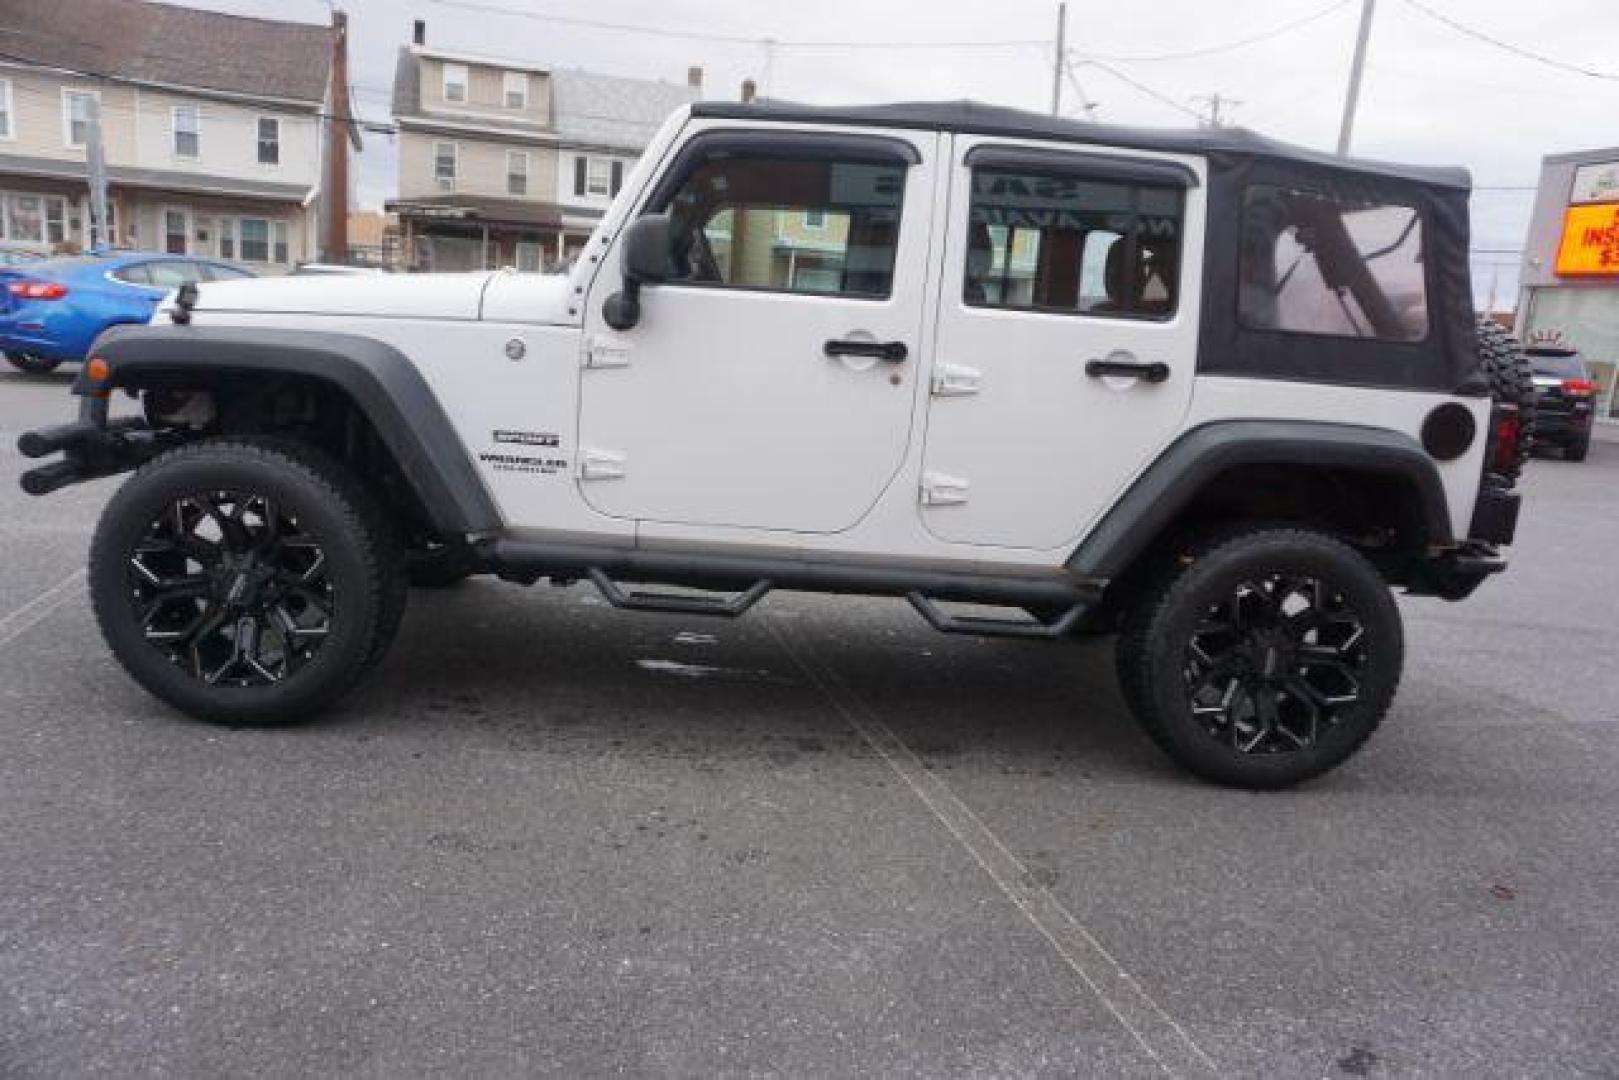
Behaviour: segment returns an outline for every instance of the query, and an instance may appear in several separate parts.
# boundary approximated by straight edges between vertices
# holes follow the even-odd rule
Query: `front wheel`
[[[404,608],[404,586],[398,545],[365,494],[333,460],[307,448],[268,442],[215,440],[192,444],[158,457],[130,478],[107,505],[92,543],[89,577],[92,605],[108,645],[129,673],[153,695],[185,713],[208,721],[247,723],[303,719],[338,699],[382,654]]]
[[[1360,748],[1382,721],[1397,688],[1403,660],[1402,627],[1397,605],[1375,568],[1355,550],[1326,535],[1296,528],[1258,529],[1216,541],[1181,560],[1129,612],[1118,644],[1118,666],[1126,697],[1147,735],[1177,763],[1202,778],[1238,787],[1268,789],[1285,787],[1329,771]]]
[[[59,359],[49,358],[23,353],[6,353],[5,358],[13,367],[27,374],[36,375],[43,375],[52,372],[63,362]]]

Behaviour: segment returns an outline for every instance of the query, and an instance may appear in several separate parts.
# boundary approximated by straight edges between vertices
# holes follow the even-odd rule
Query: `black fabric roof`
[[[1344,157],[1271,139],[1241,128],[1169,129],[1100,124],[963,100],[846,106],[818,106],[775,101],[744,103],[709,101],[693,104],[692,115],[706,118],[882,126],[1076,142],[1153,151],[1263,158],[1373,175],[1464,191],[1471,188],[1471,175],[1463,168],[1406,165]]]

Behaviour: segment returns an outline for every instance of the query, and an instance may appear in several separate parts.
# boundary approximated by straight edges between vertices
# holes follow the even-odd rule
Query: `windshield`
[[[1577,352],[1538,352],[1531,349],[1528,353],[1534,373],[1538,375],[1565,378],[1585,378],[1587,374]]]

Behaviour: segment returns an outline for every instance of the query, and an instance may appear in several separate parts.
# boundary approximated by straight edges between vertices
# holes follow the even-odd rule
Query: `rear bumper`
[[[1537,441],[1564,442],[1589,436],[1592,426],[1593,412],[1588,407],[1582,410],[1571,411],[1549,410],[1538,412],[1535,419],[1535,436]]]
[[[1477,540],[1469,540],[1461,546],[1421,563],[1409,584],[1408,590],[1412,595],[1435,596],[1454,601],[1469,597],[1485,579],[1506,569],[1507,561],[1493,545]]]
[[[55,360],[78,361],[84,359],[93,338],[84,336],[83,328],[74,324],[74,320],[57,315],[15,311],[0,318],[0,352],[29,354]]]
[[[1507,561],[1499,552],[1500,547],[1510,544],[1515,537],[1520,505],[1519,493],[1486,480],[1480,491],[1469,529],[1469,538],[1458,546],[1422,561],[1413,570],[1407,587],[1413,595],[1437,596],[1449,600],[1461,600],[1472,594],[1487,578],[1506,569]]]

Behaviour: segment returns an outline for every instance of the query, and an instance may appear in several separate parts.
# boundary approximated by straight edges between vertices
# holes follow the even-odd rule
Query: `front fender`
[[[108,377],[92,386],[82,370],[74,384],[73,393],[83,395],[115,388],[137,388],[162,378],[194,376],[203,385],[214,375],[294,375],[328,383],[346,395],[367,418],[415,490],[436,529],[445,537],[490,532],[502,526],[500,515],[435,395],[412,362],[394,347],[366,337],[331,332],[237,327],[206,327],[151,325],[113,326],[96,341],[92,355],[107,361]]]

